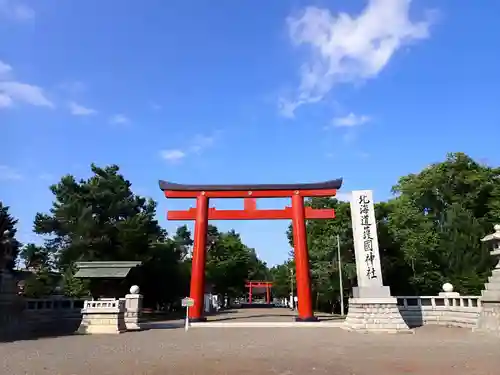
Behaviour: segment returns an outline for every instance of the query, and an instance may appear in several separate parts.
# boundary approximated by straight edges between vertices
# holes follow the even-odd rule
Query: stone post
[[[450,298],[455,298],[460,297],[460,294],[457,292],[452,291],[454,290],[454,289],[453,285],[449,283],[445,283],[442,287],[443,291],[441,292],[439,292],[439,297]]]
[[[130,294],[125,295],[125,306],[126,310],[125,315],[125,321],[127,330],[140,330],[141,316],[143,295],[139,294],[140,290],[138,286],[135,285],[130,288]]]
[[[370,189],[361,191],[353,191],[351,199],[351,212],[358,286],[353,288],[353,298],[349,298],[349,307],[347,316],[344,324],[347,329],[358,331],[373,332],[412,332],[402,317],[397,304],[397,299],[391,296],[390,287],[383,285],[378,239],[374,208],[373,193]]]
[[[493,250],[489,253],[498,261],[482,292],[481,301],[482,306],[478,322],[474,331],[479,331],[488,332],[500,335],[500,225],[495,225],[494,227],[495,233],[486,236],[480,241],[491,243],[493,248]]]

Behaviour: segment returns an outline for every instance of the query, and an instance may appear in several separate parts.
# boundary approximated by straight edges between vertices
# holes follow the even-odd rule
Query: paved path
[[[219,314],[207,317],[208,322],[212,321],[223,322],[221,321],[234,322],[238,322],[242,321],[249,322],[293,322],[298,313],[287,308],[251,308],[247,309],[242,309],[222,310]],[[326,321],[340,319],[340,317],[329,314],[322,313],[318,313],[314,315],[321,321]]]
[[[430,375],[495,375],[499,373],[500,363],[500,339],[459,329],[428,326],[420,329],[414,335],[353,333],[336,328],[271,328],[244,328],[192,329],[186,332],[181,328],[157,329],[114,336],[72,336],[6,343],[0,343],[0,375],[123,375],[218,375],[227,374],[250,375],[296,375],[310,374],[349,375],[402,375],[407,374]]]

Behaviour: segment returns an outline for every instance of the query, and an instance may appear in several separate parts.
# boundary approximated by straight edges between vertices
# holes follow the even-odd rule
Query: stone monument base
[[[368,298],[391,298],[390,286],[382,286],[368,287],[364,286],[362,287],[353,287],[353,296],[355,299]]]
[[[475,326],[474,331],[492,333],[500,336],[500,268],[494,269],[485,286],[485,290],[482,291],[481,304],[481,310],[476,327]]]
[[[485,288],[482,292],[481,301],[481,310],[476,327],[475,326],[474,331],[491,333],[500,335],[500,261],[492,272],[492,275],[488,278],[488,282],[485,284]]]
[[[486,301],[482,300],[482,305],[480,314],[478,319],[477,326],[472,330],[475,332],[481,332],[492,333],[500,336],[500,301]]]
[[[397,299],[392,297],[385,297],[383,298],[350,298],[348,312],[344,325],[344,329],[361,332],[399,333],[414,333],[409,328],[407,324],[402,317],[397,304]]]
[[[141,330],[142,328],[140,322],[139,312],[126,312],[125,315],[125,320],[126,328],[128,331],[132,331]]]
[[[141,324],[141,318],[142,302],[143,296],[137,293],[133,294],[132,293],[125,296],[125,321],[126,327],[128,331],[136,331],[142,329]]]
[[[77,331],[80,334],[119,334],[124,332],[127,330],[125,322],[125,300],[98,300],[96,301],[85,301],[85,305],[82,311],[82,321]]]

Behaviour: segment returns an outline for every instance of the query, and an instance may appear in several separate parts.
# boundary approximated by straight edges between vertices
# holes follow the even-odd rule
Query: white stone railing
[[[476,324],[481,310],[481,297],[477,296],[397,296],[398,303],[398,307],[404,319],[410,327],[415,327],[423,325],[432,324],[448,326],[473,328]]]
[[[89,311],[91,310],[93,311],[100,310],[103,312],[125,312],[125,304],[126,302],[124,298],[120,299],[106,299],[102,299],[94,300],[86,300],[84,303],[83,310]]]

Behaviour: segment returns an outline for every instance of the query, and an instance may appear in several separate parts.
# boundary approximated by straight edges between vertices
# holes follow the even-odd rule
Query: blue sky
[[[120,165],[125,176],[132,181],[135,192],[156,198],[160,222],[171,232],[177,224],[164,220],[166,209],[188,207],[190,202],[165,200],[157,186],[158,178],[184,183],[278,183],[320,181],[344,176],[343,194],[356,189],[374,189],[376,200],[386,199],[399,176],[418,171],[429,163],[442,160],[448,151],[464,151],[481,160],[496,164],[500,163],[496,133],[500,120],[498,101],[500,94],[500,2],[493,0],[472,1],[460,0],[351,0],[323,1],[173,0],[115,1],[79,0],[0,0],[0,122],[3,138],[0,160],[0,197],[20,220],[20,241],[37,241],[31,230],[35,212],[49,210],[53,198],[47,187],[67,172],[79,177],[89,176],[89,163]],[[290,248],[284,235],[288,222],[218,222],[223,229],[234,227],[267,263],[276,264],[285,259]],[[242,205],[237,201],[214,202],[219,208],[228,208]],[[263,201],[259,207],[282,207],[282,201]]]

